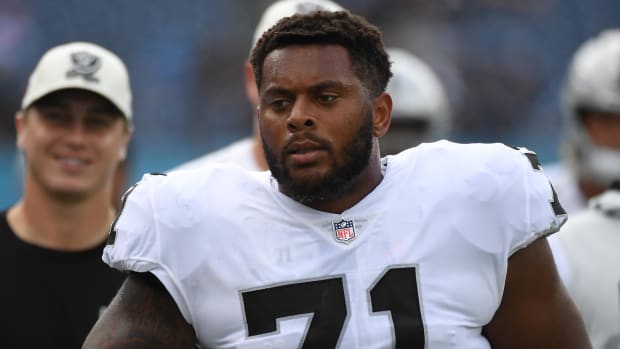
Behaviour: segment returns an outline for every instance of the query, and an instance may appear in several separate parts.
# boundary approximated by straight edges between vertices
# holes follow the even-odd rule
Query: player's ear
[[[258,92],[255,78],[252,66],[247,60],[244,65],[244,79],[246,95],[249,100],[253,106],[258,105]]]
[[[127,157],[127,151],[133,133],[133,129],[128,127],[127,127],[125,132],[123,133],[121,141],[119,143],[119,162],[120,162],[124,161]]]
[[[373,112],[373,136],[380,138],[385,134],[389,128],[391,122],[392,100],[391,96],[388,93],[384,92],[374,99],[372,104]]]
[[[119,161],[121,162],[125,160],[127,156],[127,149],[126,147],[122,147],[119,152]]]
[[[25,145],[24,143],[27,131],[26,128],[25,111],[21,110],[16,112],[14,118],[16,133],[16,145],[18,149],[23,150]]]

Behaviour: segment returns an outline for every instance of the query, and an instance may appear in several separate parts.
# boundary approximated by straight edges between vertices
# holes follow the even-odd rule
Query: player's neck
[[[83,200],[72,202],[58,200],[28,186],[24,191],[24,198],[10,209],[7,216],[10,225],[20,239],[36,245],[52,249],[66,251],[77,251],[91,248],[101,243],[106,239],[109,227],[114,218],[115,213],[111,204],[110,189],[102,190]]]

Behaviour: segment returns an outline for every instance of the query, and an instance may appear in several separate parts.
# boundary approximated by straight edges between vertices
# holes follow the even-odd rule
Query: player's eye
[[[269,104],[270,107],[275,111],[281,111],[287,108],[290,104],[290,100],[283,98],[276,98],[272,100],[271,100]]]
[[[100,129],[105,128],[112,124],[112,123],[114,119],[111,117],[103,115],[95,115],[89,117],[85,119],[85,123],[88,128],[91,129]]]
[[[41,113],[41,117],[44,122],[54,125],[60,125],[71,122],[71,116],[66,112],[59,108],[42,108]]]
[[[318,96],[317,95],[317,99],[320,104],[330,104],[334,102],[338,97],[337,95],[331,94],[322,94]]]

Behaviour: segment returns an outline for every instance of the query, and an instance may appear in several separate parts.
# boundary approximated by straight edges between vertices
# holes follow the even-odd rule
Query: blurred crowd
[[[0,206],[5,207],[20,195],[19,160],[15,147],[14,113],[18,110],[28,76],[39,56],[51,46],[70,41],[83,40],[101,44],[116,52],[126,62],[133,82],[135,133],[129,156],[130,183],[144,172],[162,171],[251,134],[253,112],[244,95],[241,68],[248,55],[251,35],[261,12],[271,1],[213,0],[186,0],[181,2],[133,0],[84,1],[3,0],[0,4],[0,148]],[[575,49],[585,40],[606,28],[620,26],[620,3],[616,0],[387,0],[342,0],[342,5],[378,24],[383,31],[386,45],[408,49],[430,64],[445,85],[453,116],[452,139],[459,141],[499,141],[535,149],[543,162],[556,161],[561,134],[561,120],[558,95],[566,67]]]

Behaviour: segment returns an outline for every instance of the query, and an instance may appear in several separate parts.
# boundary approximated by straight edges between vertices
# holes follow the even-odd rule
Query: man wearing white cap
[[[268,168],[261,142],[260,134],[255,117],[253,127],[253,135],[237,141],[223,148],[191,160],[172,169],[179,170],[198,169],[209,163],[218,162],[232,162],[250,170],[267,170]],[[299,13],[307,13],[315,11],[336,11],[345,10],[340,5],[329,0],[281,0],[273,3],[265,9],[253,35],[252,48],[256,45],[263,33],[273,26],[281,19]],[[247,59],[244,65],[245,89],[247,97],[251,104],[254,111],[259,104],[256,83],[251,64]]]
[[[5,320],[0,336],[0,343],[6,348],[79,348],[87,334],[124,279],[124,275],[109,268],[101,262],[101,255],[115,211],[112,205],[113,179],[118,166],[125,158],[132,131],[131,90],[126,66],[115,54],[99,46],[85,42],[74,42],[52,48],[43,55],[30,77],[20,110],[16,113],[17,146],[25,158],[23,197],[9,209],[0,213],[0,263],[5,266],[0,294],[0,306]]]

